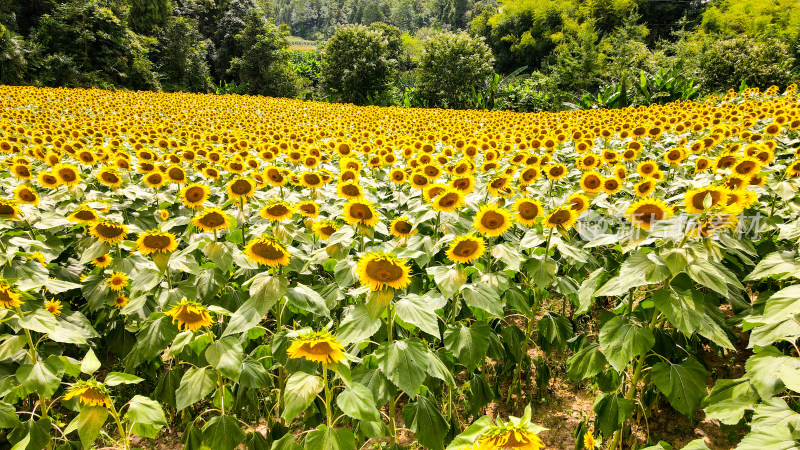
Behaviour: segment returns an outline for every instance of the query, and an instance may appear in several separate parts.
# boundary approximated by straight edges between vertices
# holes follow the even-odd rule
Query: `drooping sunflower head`
[[[309,361],[321,363],[325,365],[330,364],[335,364],[345,359],[345,349],[335,336],[326,331],[304,332],[293,339],[287,352],[288,356],[293,359],[297,359],[304,358]]]
[[[400,238],[406,238],[411,236],[417,233],[418,231],[405,215],[402,217],[396,218],[390,223],[389,230],[391,235]]]
[[[436,211],[449,213],[464,205],[464,196],[462,191],[451,187],[446,187],[436,197],[432,199],[432,208]]]
[[[63,398],[65,401],[77,397],[81,405],[88,406],[99,406],[109,408],[112,406],[111,400],[108,395],[104,384],[92,378],[89,380],[79,380],[67,391]]]
[[[44,302],[44,306],[46,310],[50,313],[55,316],[60,316],[63,306],[61,301],[52,299]]]
[[[267,236],[262,236],[249,242],[246,246],[244,252],[248,259],[251,262],[271,267],[284,266],[288,265],[290,260],[290,254],[284,246],[274,238]]]
[[[121,272],[117,271],[112,273],[110,277],[106,281],[108,288],[113,291],[119,291],[127,287],[129,283],[129,279],[127,275]]]
[[[101,241],[110,244],[116,244],[122,242],[128,234],[128,228],[124,225],[105,220],[103,221],[95,222],[91,227],[91,234]]]
[[[315,234],[322,240],[327,240],[334,233],[339,230],[339,225],[335,221],[327,219],[323,219],[317,221],[313,223],[312,228]]]
[[[361,257],[358,263],[357,270],[361,284],[368,287],[373,291],[380,291],[388,288],[397,289],[402,289],[406,287],[410,284],[410,270],[406,264],[406,261],[384,253],[371,252]]]
[[[197,215],[192,218],[192,222],[198,229],[209,232],[219,230],[224,230],[230,228],[231,224],[227,215],[219,208],[214,207],[212,208],[205,209]]]
[[[572,209],[572,204],[558,207],[544,218],[543,225],[548,228],[557,228],[568,229],[575,225],[578,215],[576,211]]]
[[[479,259],[485,253],[485,242],[483,238],[472,235],[457,236],[449,245],[446,255],[449,260],[465,264],[469,264]]]
[[[727,201],[727,195],[728,189],[720,186],[706,186],[689,190],[684,193],[684,201],[687,211],[691,213],[704,213],[718,206],[725,205]]]
[[[588,209],[592,201],[586,196],[580,193],[575,193],[567,197],[564,203],[570,207],[578,216]]]
[[[525,415],[521,418],[510,416],[508,422],[506,423],[499,419],[493,424],[485,429],[475,440],[475,445],[478,450],[540,450],[544,448],[544,444],[538,434],[546,429],[530,422],[531,411],[529,405],[525,410]]]
[[[94,258],[91,262],[93,266],[100,268],[104,268],[110,265],[113,259],[109,254],[105,254],[98,257]]]
[[[344,220],[351,225],[360,225],[368,227],[373,227],[379,222],[379,217],[371,201],[357,199],[353,199],[344,204],[343,208]]]
[[[632,203],[627,210],[626,214],[630,222],[636,226],[643,229],[650,230],[653,224],[661,220],[667,219],[673,215],[673,209],[662,200],[650,197],[640,199]]]
[[[514,202],[513,210],[515,213],[515,218],[516,222],[526,226],[532,226],[537,218],[543,214],[543,208],[541,202],[528,198],[520,197]]]
[[[488,237],[492,237],[499,236],[506,232],[512,225],[511,216],[507,210],[488,204],[480,207],[473,222],[474,228],[480,233]]]
[[[230,198],[237,201],[246,200],[252,196],[255,192],[255,184],[251,179],[244,177],[235,177],[227,186],[227,193]]]
[[[178,247],[178,243],[174,234],[173,233],[165,232],[156,229],[141,233],[140,232],[137,242],[137,248],[142,255],[147,255],[153,253],[170,253],[175,251]]]
[[[210,190],[205,186],[198,183],[193,183],[185,186],[180,192],[180,199],[183,204],[192,209],[202,209],[204,203],[208,198]]]
[[[0,282],[0,304],[3,308],[10,309],[15,308],[21,306],[24,302],[20,300],[21,294],[12,287],[4,282]]]
[[[283,221],[291,218],[294,213],[294,207],[289,202],[282,200],[274,199],[268,201],[262,208],[260,212],[261,217],[274,221]]]
[[[39,201],[39,195],[35,192],[31,186],[27,185],[18,185],[14,190],[14,197],[18,203],[23,204],[38,205]]]
[[[183,298],[180,302],[164,313],[167,316],[171,317],[173,322],[181,329],[195,331],[203,327],[209,327],[212,323],[211,315],[205,306],[195,301],[191,301]]]

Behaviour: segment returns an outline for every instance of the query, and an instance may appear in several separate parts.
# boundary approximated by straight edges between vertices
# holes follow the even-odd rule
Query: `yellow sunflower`
[[[129,302],[129,298],[122,294],[120,294],[115,297],[113,306],[116,308],[120,309],[127,305]]]
[[[465,264],[469,264],[479,259],[484,253],[486,248],[484,239],[473,235],[458,236],[450,243],[445,256],[451,261]]]
[[[76,186],[80,181],[80,173],[74,165],[66,163],[60,163],[53,167],[53,172],[58,179],[59,179],[60,183],[66,185],[70,187]]]
[[[213,323],[209,312],[205,306],[197,302],[188,300],[184,297],[179,303],[163,314],[172,318],[173,323],[177,324],[178,328],[188,330],[195,331],[203,327],[208,327]]]
[[[650,197],[640,199],[632,203],[627,210],[626,214],[630,222],[636,226],[643,229],[649,230],[655,222],[670,218],[673,213],[673,209],[661,200]]]
[[[15,201],[0,200],[0,218],[7,219],[16,219],[20,212]]]
[[[687,211],[691,213],[703,213],[709,211],[717,206],[725,205],[727,201],[727,197],[728,189],[720,186],[708,186],[704,187],[692,189],[684,193],[684,201]]]
[[[346,202],[343,208],[344,220],[351,225],[361,225],[369,227],[373,227],[378,223],[379,219],[378,215],[372,203],[366,200],[354,199]]]
[[[579,193],[575,193],[566,198],[565,203],[567,205],[569,205],[571,210],[575,211],[575,214],[578,216],[589,208],[591,201],[588,197],[584,195]]]
[[[314,232],[321,240],[325,240],[329,239],[332,234],[339,230],[339,226],[335,221],[327,219],[323,219],[317,221],[313,223],[312,228]]]
[[[390,224],[389,229],[391,235],[395,237],[402,238],[406,238],[411,236],[417,233],[418,231],[409,220],[406,216],[405,216],[394,219]]]
[[[563,164],[558,163],[554,164],[548,166],[545,170],[548,179],[555,181],[557,181],[565,177],[568,172],[567,167]]]
[[[515,202],[513,206],[513,210],[515,213],[515,218],[516,222],[526,226],[532,226],[537,218],[541,216],[543,212],[543,208],[541,202],[528,198],[520,197]]]
[[[656,180],[647,178],[642,181],[638,183],[634,186],[634,192],[637,197],[645,197],[651,194],[655,190],[656,184]]]
[[[123,180],[115,169],[111,167],[105,167],[98,171],[96,176],[98,181],[102,184],[109,187],[115,189],[119,187],[123,184]]]
[[[189,208],[194,209],[202,209],[205,202],[209,196],[209,189],[204,185],[197,183],[193,183],[185,186],[180,192],[180,196],[181,202]]]
[[[545,217],[542,225],[548,228],[559,228],[568,229],[575,225],[578,216],[577,212],[570,208],[572,206],[562,206],[557,208]]]
[[[93,259],[91,262],[93,266],[100,268],[104,268],[110,265],[113,260],[113,259],[109,254],[105,254]]]
[[[274,199],[267,202],[261,209],[260,214],[262,218],[277,221],[283,221],[291,218],[294,213],[294,207],[289,203],[283,200]]]
[[[10,286],[5,283],[0,282],[0,304],[3,308],[10,309],[15,308],[21,306],[24,302],[20,300],[20,293],[16,292],[13,287]]]
[[[306,200],[304,201],[298,202],[295,206],[297,213],[304,217],[315,218],[318,216],[320,211],[319,206],[315,201],[311,200]]]
[[[603,189],[604,177],[600,174],[596,172],[592,171],[590,172],[585,172],[582,176],[580,182],[580,187],[582,191],[588,194],[595,194],[599,192]]]
[[[290,254],[283,245],[273,238],[268,236],[262,236],[253,240],[246,245],[244,252],[248,259],[251,262],[271,267],[284,266],[288,265],[290,260]]]
[[[611,195],[617,192],[621,188],[622,184],[622,180],[615,177],[604,178],[602,189],[605,193]]]
[[[640,162],[637,166],[637,173],[642,177],[653,177],[654,174],[660,171],[657,162],[650,160]]]
[[[90,230],[91,234],[101,241],[110,244],[116,244],[122,242],[128,234],[128,229],[125,225],[107,221],[101,221],[93,223]]]
[[[170,253],[175,251],[178,247],[178,243],[174,234],[157,230],[151,230],[143,233],[140,233],[137,242],[137,248],[142,255],[147,255],[153,253]]]
[[[451,187],[447,187],[435,197],[432,202],[432,206],[435,211],[448,213],[454,211],[458,208],[464,205],[464,198],[463,193],[459,190]]]
[[[88,380],[80,380],[73,385],[66,393],[63,398],[64,401],[77,397],[81,405],[88,406],[99,406],[107,408],[112,408],[112,403],[103,384],[93,379]]]
[[[255,192],[255,185],[253,181],[245,177],[235,177],[227,186],[227,193],[230,198],[237,201],[249,199]]]
[[[389,174],[389,178],[393,183],[398,184],[402,184],[406,181],[407,177],[406,173],[403,169],[397,168],[392,170],[391,170]]]
[[[106,282],[110,290],[115,291],[119,291],[128,286],[129,282],[128,276],[121,272],[116,271],[112,273],[110,278]]]
[[[144,176],[143,180],[145,185],[151,188],[156,189],[163,185],[165,180],[163,174],[159,172],[151,172]]]
[[[227,215],[220,209],[214,206],[213,208],[205,209],[197,215],[192,218],[192,222],[194,226],[203,231],[213,231],[229,229],[231,225]]]
[[[361,284],[368,287],[372,291],[380,291],[389,288],[398,289],[402,289],[406,287],[410,284],[410,270],[407,266],[405,261],[384,253],[369,252],[358,260],[357,271]]]
[[[364,193],[362,189],[357,182],[350,181],[348,182],[342,182],[337,185],[337,195],[342,198],[349,199],[359,199],[363,197]]]
[[[61,301],[52,299],[44,302],[44,306],[46,310],[50,313],[55,316],[60,316],[63,307]]]
[[[507,210],[496,207],[496,206],[487,204],[480,207],[473,222],[474,228],[480,233],[488,237],[493,237],[501,235],[510,228],[512,224],[511,215]]]
[[[26,185],[18,185],[14,190],[14,196],[18,203],[23,204],[38,205],[39,201],[39,196],[30,186]]]
[[[40,186],[47,189],[53,189],[58,187],[61,183],[59,179],[50,172],[41,171],[37,176],[37,180]]]
[[[288,357],[294,359],[304,358],[309,361],[321,363],[325,365],[330,364],[335,364],[345,359],[345,349],[337,339],[327,331],[320,331],[318,332],[310,332],[304,333],[293,339],[287,352]]]

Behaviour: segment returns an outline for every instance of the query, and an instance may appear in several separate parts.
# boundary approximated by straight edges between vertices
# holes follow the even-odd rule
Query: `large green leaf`
[[[212,418],[202,429],[202,440],[204,445],[213,450],[234,450],[239,444],[243,442],[246,436],[240,425],[238,420],[233,416],[227,415],[220,415]]]
[[[202,368],[190,368],[183,376],[176,392],[177,410],[180,411],[196,403],[204,398],[213,391],[216,386],[217,380],[216,373],[211,369],[204,367]]]
[[[105,407],[99,406],[83,406],[78,414],[68,426],[65,430],[65,434],[77,430],[80,439],[83,444],[84,448],[90,448],[99,435],[101,430],[109,415],[108,411]]]
[[[562,351],[565,348],[568,340],[573,337],[573,328],[572,323],[567,317],[552,313],[546,313],[539,321],[537,325],[540,338],[546,339],[547,343]]]
[[[383,373],[391,382],[404,391],[407,395],[411,396],[416,394],[426,377],[428,350],[425,344],[417,338],[410,339],[383,344],[375,351],[379,367]]]
[[[785,355],[775,348],[770,346],[763,349],[748,359],[745,364],[746,371],[751,380],[753,385],[763,399],[769,398],[779,393],[786,388],[780,377],[781,372],[785,365],[791,368],[797,367],[800,362],[800,358],[793,358]]]
[[[221,373],[228,378],[237,382],[242,371],[243,354],[244,354],[243,348],[236,338],[232,336],[229,336],[216,341],[207,347],[205,353],[205,357],[210,364]]]
[[[470,371],[474,370],[483,361],[490,342],[489,336],[492,331],[486,322],[475,322],[468,326],[460,324],[448,328],[444,334],[444,341],[445,347],[456,357],[456,361],[464,366]]]
[[[794,450],[798,448],[798,438],[797,431],[800,427],[800,415],[790,409],[783,399],[777,398],[771,398],[756,407],[751,424],[751,430],[738,445],[737,450]]]
[[[599,430],[605,437],[611,437],[614,431],[620,428],[626,419],[632,415],[634,403],[615,393],[610,395],[603,394],[594,402],[593,409],[596,414],[595,424],[596,430]]]
[[[427,268],[427,273],[433,276],[435,282],[443,296],[447,298],[451,297],[460,291],[467,278],[464,270],[456,266],[436,266]]]
[[[493,426],[490,416],[481,416],[461,433],[454,438],[447,446],[445,450],[472,450],[477,439]]]
[[[355,438],[353,432],[346,428],[330,428],[321,424],[318,428],[310,432],[306,437],[304,448],[306,450],[351,450],[356,448]]]
[[[330,312],[324,298],[318,293],[308,286],[299,283],[297,286],[287,289],[286,294],[287,301],[293,306],[303,311],[312,313],[319,316],[329,317]]]
[[[18,367],[16,373],[16,377],[20,384],[30,391],[37,393],[45,397],[51,397],[59,387],[64,371],[64,365],[62,361],[55,356],[50,356],[46,361],[39,361],[35,364],[24,364]]]
[[[382,323],[380,319],[371,317],[365,305],[359,305],[349,309],[339,326],[338,331],[338,337],[343,345],[347,346],[351,344],[359,342],[370,337],[380,329]]]
[[[141,330],[136,336],[136,343],[125,359],[126,370],[130,371],[134,369],[143,362],[148,361],[154,358],[166,348],[173,340],[178,333],[178,329],[171,321],[169,317],[164,316],[157,319]]]
[[[746,410],[753,409],[755,404],[759,399],[759,395],[747,377],[736,379],[723,379],[717,380],[711,391],[703,401],[702,405],[707,416],[714,418],[725,424],[734,425],[738,423],[743,417]]]
[[[418,327],[423,331],[439,339],[441,338],[439,333],[438,322],[438,318],[435,312],[434,305],[427,298],[414,294],[409,294],[400,298],[395,304],[395,311],[398,317],[405,322],[412,324]]]
[[[794,320],[800,312],[800,285],[793,285],[780,290],[774,294],[767,300],[765,309],[762,315],[758,320],[760,322],[770,324],[783,322],[787,320]]]
[[[250,330],[253,326],[257,325],[278,300],[282,298],[286,290],[286,279],[267,275],[263,272],[252,279],[249,290],[250,298],[241,305],[231,317],[230,321],[223,334],[223,337],[233,334],[241,333]]]
[[[435,450],[443,450],[445,437],[449,429],[449,425],[440,412],[439,406],[434,402],[425,397],[417,395],[415,402],[409,403],[403,407],[402,414],[407,427],[413,431],[418,442],[425,447]]]
[[[285,408],[281,416],[287,421],[290,421],[307,408],[324,388],[323,380],[318,376],[312,375],[302,372],[295,372],[287,380],[284,394],[285,398]]]
[[[758,280],[769,277],[777,279],[782,279],[790,277],[800,278],[800,262],[796,258],[797,255],[793,252],[776,252],[768,255],[759,261],[751,273],[745,277],[743,281],[749,281]]]
[[[132,430],[136,434],[151,438],[155,438],[161,428],[167,425],[167,421],[159,403],[147,397],[136,395],[131,400],[126,415],[126,420],[132,424]]]
[[[492,315],[498,316],[502,316],[503,312],[503,305],[500,294],[498,290],[486,284],[467,284],[462,287],[461,294],[468,306],[482,310]]]
[[[17,415],[15,407],[7,403],[0,401],[0,428],[14,428],[18,427],[22,425],[20,420]]]
[[[706,386],[707,370],[694,357],[690,357],[678,364],[662,362],[656,363],[651,370],[651,378],[658,389],[666,396],[673,408],[687,416],[691,416],[699,409],[702,399],[707,395]]]
[[[365,386],[359,383],[354,383],[349,385],[346,389],[338,394],[336,398],[336,403],[343,412],[354,419],[360,420],[378,422],[381,418],[371,391]]]
[[[633,357],[644,354],[652,348],[655,342],[655,338],[653,334],[650,330],[632,322],[626,318],[616,316],[605,323],[600,331],[599,340],[601,347],[606,358],[609,362],[618,372],[622,372]]]
[[[593,376],[602,371],[606,364],[606,358],[600,350],[599,344],[593,343],[582,348],[568,359],[567,364],[567,376],[574,381],[578,381]]]

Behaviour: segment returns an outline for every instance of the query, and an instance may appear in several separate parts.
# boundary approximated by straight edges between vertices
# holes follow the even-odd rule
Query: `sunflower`
[[[580,193],[575,193],[566,198],[565,203],[566,205],[570,205],[570,209],[576,212],[574,213],[578,216],[589,208],[591,202],[588,197]]]
[[[643,229],[649,230],[654,223],[661,220],[667,219],[673,215],[673,209],[661,200],[650,197],[640,199],[632,203],[626,211],[629,221],[636,226]]]
[[[290,254],[281,243],[271,237],[266,236],[262,236],[253,240],[246,245],[244,252],[250,262],[272,267],[283,266],[289,265]]]
[[[261,210],[260,214],[262,218],[277,221],[283,221],[291,218],[294,213],[293,205],[283,200],[274,199],[267,202]]]
[[[749,177],[755,175],[760,171],[762,163],[761,161],[753,157],[744,157],[737,162],[731,167],[733,174],[741,176]]]
[[[37,252],[33,252],[29,258],[31,260],[38,261],[41,265],[46,266],[47,262],[42,252],[36,251]]]
[[[514,202],[513,209],[515,213],[515,218],[516,222],[526,226],[532,226],[534,223],[536,218],[542,215],[543,211],[542,204],[538,201],[527,198],[521,197]]]
[[[20,300],[20,293],[16,292],[13,288],[5,283],[0,282],[0,304],[3,308],[10,309],[15,308],[21,306],[24,302]]]
[[[725,205],[727,201],[727,195],[728,189],[724,187],[707,186],[705,187],[692,189],[684,193],[684,202],[686,206],[686,210],[691,213],[703,213],[708,211],[719,205]]]
[[[673,166],[677,166],[682,162],[688,157],[689,153],[685,148],[680,147],[676,147],[667,152],[664,156],[664,160],[669,164]]]
[[[357,271],[361,284],[368,287],[372,291],[380,291],[389,288],[398,289],[402,289],[406,287],[410,284],[410,269],[406,266],[406,261],[384,253],[370,252],[361,257],[358,262]]]
[[[104,268],[110,265],[113,260],[111,256],[109,254],[105,254],[98,257],[94,258],[91,262],[93,266],[100,268]]]
[[[786,172],[786,177],[789,178],[795,178],[800,177],[800,161],[794,161],[787,167]]]
[[[323,219],[313,223],[312,228],[314,232],[321,240],[325,240],[329,239],[332,234],[339,230],[338,224],[334,220]]]
[[[389,229],[391,235],[400,238],[406,238],[411,236],[417,233],[418,231],[409,220],[406,216],[405,216],[394,219],[390,224]]]
[[[102,184],[109,187],[115,189],[119,187],[124,183],[122,179],[114,168],[109,167],[105,167],[98,171],[96,176],[98,181]]]
[[[568,172],[567,167],[563,164],[553,164],[549,166],[545,169],[546,174],[548,179],[555,181],[557,181],[565,177]]]
[[[615,177],[604,178],[602,189],[605,193],[611,195],[615,193],[620,190],[623,181]]]
[[[298,202],[295,206],[297,213],[304,217],[314,218],[318,216],[320,211],[319,206],[315,201],[311,200],[306,200],[304,201]]]
[[[116,308],[120,309],[127,305],[129,302],[129,298],[124,295],[125,294],[120,294],[115,297],[113,306]]]
[[[375,209],[371,202],[364,200],[358,200],[354,199],[346,202],[343,208],[344,220],[351,225],[361,225],[369,227],[373,227],[378,223],[379,218]]]
[[[316,189],[324,185],[325,183],[324,179],[319,173],[310,171],[302,174],[300,178],[301,185],[309,189]]]
[[[197,302],[188,300],[184,297],[179,303],[163,314],[172,318],[172,322],[177,324],[178,328],[188,330],[195,331],[203,327],[209,327],[212,323],[210,314],[206,307]]]
[[[39,201],[39,196],[30,186],[26,185],[18,185],[14,190],[14,196],[18,203],[23,204],[38,205]]]
[[[703,172],[709,169],[711,165],[711,160],[705,157],[699,157],[695,162],[695,172],[698,173]]]
[[[403,169],[397,168],[392,170],[391,170],[389,174],[389,178],[393,183],[398,184],[402,184],[406,181],[407,177],[406,173]]]
[[[88,406],[101,406],[107,408],[112,408],[112,403],[103,384],[93,379],[88,380],[79,380],[67,391],[63,398],[64,401],[77,397],[81,405]]]
[[[645,178],[652,177],[655,173],[660,171],[658,165],[655,161],[651,160],[641,161],[637,166],[637,172],[640,176]]]
[[[116,271],[112,273],[110,278],[106,282],[110,290],[115,291],[119,291],[128,286],[129,280],[128,276],[121,272]]]
[[[54,189],[60,185],[60,180],[50,172],[41,171],[37,176],[37,180],[40,186],[47,189]]]
[[[635,185],[634,188],[635,195],[638,197],[645,197],[651,194],[655,190],[656,184],[656,180],[647,178],[640,182]]]
[[[15,201],[0,200],[0,218],[7,219],[16,219],[20,212]]]
[[[509,212],[504,209],[499,208],[493,205],[483,205],[480,208],[472,224],[478,232],[488,237],[493,237],[501,235],[511,227],[511,216]]]
[[[178,243],[174,234],[157,230],[151,230],[143,233],[140,233],[137,242],[137,248],[142,255],[147,255],[153,253],[170,253],[175,251],[178,247]]]
[[[197,183],[193,183],[185,186],[180,192],[180,198],[183,204],[192,209],[202,209],[205,202],[209,196],[209,189],[204,185]]]
[[[432,203],[433,209],[439,212],[443,212],[447,213],[455,211],[458,208],[464,205],[464,198],[463,194],[460,190],[450,187],[446,187],[443,191],[436,196]]]
[[[564,229],[568,229],[575,225],[578,215],[576,211],[570,208],[572,206],[562,206],[557,208],[544,218],[543,225],[548,228],[555,228],[560,227]]]
[[[86,205],[82,205],[80,208],[68,216],[67,219],[68,220],[75,223],[92,224],[100,220],[100,217],[96,210]]]
[[[245,201],[255,193],[255,186],[253,181],[248,178],[242,177],[235,177],[227,186],[227,190],[228,196],[234,200],[239,201],[243,200]]]
[[[228,216],[220,209],[216,207],[206,209],[201,212],[192,218],[193,225],[203,231],[211,231],[224,230],[230,228],[231,224],[229,221]]]
[[[324,365],[335,364],[345,359],[345,349],[335,336],[331,335],[328,331],[302,333],[292,340],[291,344],[287,351],[287,355],[292,359],[297,359],[304,358],[309,361],[322,363]]]
[[[582,176],[580,182],[580,187],[583,192],[590,194],[595,194],[599,192],[603,189],[604,179],[602,175],[596,172],[592,171],[590,172],[585,172]]]
[[[163,185],[165,180],[163,174],[159,172],[153,172],[144,176],[143,180],[146,186],[151,188],[156,189]]]
[[[541,439],[537,434],[542,429],[534,426],[529,420],[530,411],[526,409],[526,415],[522,418],[510,417],[508,424],[498,420],[498,423],[493,425],[476,439],[474,448],[478,450],[540,450],[545,447]]]
[[[92,235],[102,242],[110,244],[116,244],[122,242],[128,233],[128,228],[124,225],[104,220],[93,224],[90,231]]]
[[[80,175],[77,169],[74,165],[66,163],[60,163],[53,167],[53,172],[58,179],[59,179],[60,183],[66,185],[70,187],[76,186],[80,181]]]
[[[599,448],[599,444],[594,436],[591,431],[587,431],[584,435],[584,450],[596,450]]]
[[[479,259],[485,253],[485,242],[483,238],[472,235],[458,236],[450,243],[445,256],[451,261],[465,264],[469,264]]]
[[[11,172],[16,178],[24,180],[28,180],[32,178],[32,174],[31,174],[29,166],[26,164],[13,164],[10,170]]]
[[[50,313],[55,316],[59,316],[61,313],[63,307],[62,302],[58,300],[53,299],[51,300],[45,301],[44,306],[46,310]]]
[[[265,169],[263,174],[265,178],[272,186],[276,187],[280,187],[284,186],[287,182],[287,175],[282,169],[275,166],[269,166]]]

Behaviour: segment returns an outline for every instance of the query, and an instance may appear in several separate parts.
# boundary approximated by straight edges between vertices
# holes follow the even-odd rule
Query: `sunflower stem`
[[[488,237],[487,240],[488,242],[486,255],[487,253],[486,271],[487,273],[491,273],[492,260],[492,255],[493,237]]]
[[[110,403],[110,413],[116,424],[118,431],[123,442],[123,449],[128,450],[130,447],[130,443],[129,438],[122,424],[119,414],[116,409],[112,402],[108,402]]]
[[[437,241],[439,231],[441,211],[437,212],[435,228],[434,229],[433,241],[434,245]]]
[[[323,363],[323,381],[325,392],[325,401],[326,415],[327,427],[331,429],[333,420],[332,421],[331,404],[331,391],[330,386],[328,380],[328,370],[327,363]]]
[[[397,439],[397,430],[395,420],[395,410],[397,398],[393,396],[390,402],[388,412],[391,431],[390,441],[392,446],[396,445]]]

